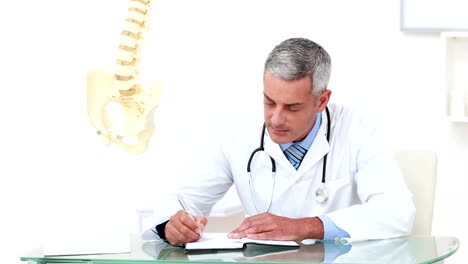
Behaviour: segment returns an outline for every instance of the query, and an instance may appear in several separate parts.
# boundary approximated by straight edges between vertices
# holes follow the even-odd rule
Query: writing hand
[[[165,228],[165,234],[166,238],[170,244],[175,245],[182,245],[189,242],[193,242],[199,240],[200,234],[203,230],[207,223],[207,218],[203,216],[191,216],[184,211],[180,210],[175,214],[171,217]]]
[[[246,237],[250,239],[267,240],[293,240],[300,243],[303,239],[323,239],[323,224],[318,217],[313,217],[296,219],[279,216],[268,213],[264,213],[246,218],[239,227],[232,231],[228,235],[229,238],[241,238]]]

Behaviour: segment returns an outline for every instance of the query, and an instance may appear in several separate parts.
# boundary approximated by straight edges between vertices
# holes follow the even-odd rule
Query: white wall
[[[331,54],[334,66],[330,87],[333,91],[334,100],[367,106],[380,116],[394,147],[437,149],[441,152],[434,234],[458,236],[462,243],[468,240],[468,233],[463,227],[467,219],[452,204],[462,192],[468,170],[468,125],[452,125],[444,119],[441,43],[437,34],[404,34],[399,31],[399,1],[373,1],[367,0],[345,1],[265,0],[261,1],[159,0],[154,4],[150,31],[146,36],[142,69],[147,78],[162,81],[166,97],[156,112],[156,131],[148,151],[136,157],[116,149],[102,146],[89,123],[86,114],[86,72],[92,68],[112,69],[118,36],[128,1],[115,0],[60,1],[56,0],[30,1],[0,3],[0,20],[3,34],[1,46],[3,95],[0,112],[2,122],[1,139],[0,203],[2,208],[0,245],[10,263],[18,262],[21,252],[54,236],[60,237],[66,232],[108,232],[133,226],[134,207],[145,200],[162,201],[164,196],[178,181],[172,181],[181,170],[180,165],[196,154],[197,139],[204,138],[209,127],[229,113],[246,110],[261,102],[261,77],[263,62],[272,47],[287,37],[304,36],[321,43]],[[168,143],[180,140],[192,142],[180,155]],[[462,248],[446,263],[461,263],[468,255]],[[182,161],[171,159],[172,155],[179,155]]]

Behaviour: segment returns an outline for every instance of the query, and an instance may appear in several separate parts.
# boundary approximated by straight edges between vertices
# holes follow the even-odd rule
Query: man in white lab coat
[[[234,184],[247,217],[228,237],[235,238],[247,237],[253,239],[286,240],[322,239],[326,240],[346,238],[352,240],[381,239],[403,236],[411,232],[415,210],[411,194],[406,186],[401,172],[393,156],[391,148],[386,144],[382,135],[370,119],[357,110],[340,105],[328,104],[332,92],[327,89],[331,68],[330,57],[323,47],[307,39],[294,38],[283,41],[273,49],[266,60],[264,71],[264,115],[256,117],[253,113],[248,120],[231,121],[224,131],[218,133],[219,137],[211,142],[214,146],[210,150],[190,173],[193,180],[178,191],[197,212],[194,217],[175,207],[170,220],[157,223],[147,230],[174,245],[195,241],[199,239],[212,207],[227,191]]]

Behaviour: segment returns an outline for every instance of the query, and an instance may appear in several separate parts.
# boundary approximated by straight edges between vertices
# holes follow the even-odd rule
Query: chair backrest
[[[435,190],[437,170],[437,156],[436,152],[428,150],[411,150],[397,149],[395,152],[395,157],[403,173],[408,187],[413,195],[413,199],[416,209],[416,214],[412,232],[413,235],[431,235]]]

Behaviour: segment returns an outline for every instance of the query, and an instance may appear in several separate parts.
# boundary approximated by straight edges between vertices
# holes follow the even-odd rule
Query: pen
[[[196,222],[196,221],[192,213],[188,210],[189,208],[180,194],[177,194],[177,198],[182,208],[189,216],[192,220]],[[202,236],[202,234],[200,231],[200,236]]]
[[[179,194],[177,194],[177,198],[182,208],[191,218],[191,219],[195,221],[195,219],[190,211],[188,210],[189,208],[186,204],[181,195]]]

